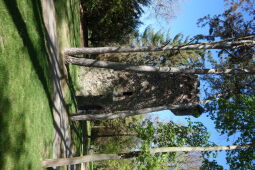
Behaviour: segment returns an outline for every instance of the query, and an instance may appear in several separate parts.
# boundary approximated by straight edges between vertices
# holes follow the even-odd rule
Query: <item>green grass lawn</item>
[[[48,62],[48,58],[45,45],[44,33],[45,29],[43,24],[40,0],[5,0],[0,2],[0,99],[0,169],[41,169],[41,160],[52,157],[52,151],[54,130],[52,118],[52,102],[51,97],[52,89],[52,85]],[[76,46],[80,46],[79,17],[79,0],[59,0],[55,2],[57,14],[57,20],[60,48],[61,51],[64,47]],[[69,112],[73,114],[76,110],[74,96],[74,92],[77,87],[76,81],[78,68],[74,66],[69,66],[67,74],[69,78],[65,90],[65,98]],[[82,153],[81,146],[81,127],[78,122],[74,122],[71,126],[76,128],[72,128],[72,137],[77,156]]]
[[[41,160],[52,157],[52,151],[54,130],[52,118],[52,102],[51,97],[52,89],[52,85],[48,62],[48,58],[45,45],[44,33],[45,29],[43,24],[40,0],[4,0],[0,2],[0,100],[0,169],[41,169]],[[55,2],[57,14],[57,19],[59,41],[61,50],[65,47],[69,47],[80,46],[79,0],[59,0]],[[76,81],[78,68],[74,66],[70,66],[67,73],[68,79],[67,86],[65,86],[65,97],[69,112],[73,114],[76,110],[74,96],[74,92],[77,87]],[[82,153],[81,146],[81,125],[77,122],[73,123],[72,137],[77,156]]]
[[[54,131],[52,119],[51,98],[52,87],[45,45],[44,32],[44,26],[42,22],[42,12],[39,0],[4,0],[0,2],[0,92],[0,169],[41,169],[41,159],[52,158],[52,146]]]

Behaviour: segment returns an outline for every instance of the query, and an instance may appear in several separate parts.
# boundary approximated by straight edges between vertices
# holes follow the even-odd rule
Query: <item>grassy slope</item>
[[[55,3],[57,19],[57,25],[59,44],[60,51],[61,51],[66,47],[80,47],[80,39],[81,41],[80,32],[80,25],[79,4],[80,0],[59,0],[55,2]],[[66,101],[68,106],[69,113],[75,113],[76,111],[74,95],[75,95],[75,91],[78,87],[77,82],[78,71],[78,67],[76,66],[68,66],[67,69],[68,83],[68,87],[70,88],[66,88]],[[81,122],[71,122],[71,126],[72,140],[75,151],[75,156],[79,156],[82,155],[82,126]]]
[[[0,91],[0,169],[41,169],[41,159],[52,157],[53,125],[52,121],[51,100],[51,89],[52,89],[44,37],[44,28],[42,22],[42,12],[39,0],[5,0],[0,2]]]
[[[79,7],[79,1],[81,0],[59,0],[55,2],[55,3],[57,22],[57,29],[59,44],[59,48],[62,52],[64,48],[69,47],[80,47],[80,28]],[[76,83],[78,68],[77,66],[68,66],[67,71],[68,80],[67,85],[68,83],[68,88],[64,89],[66,90],[66,94],[67,104],[69,106],[68,110],[70,113],[75,112],[76,109],[74,104],[75,102],[74,97],[75,93],[75,89],[78,88]]]
[[[57,18],[58,39],[59,37],[60,50],[62,50],[66,47],[80,47],[81,42],[80,31],[80,21],[79,8],[80,0],[59,0],[55,3]],[[80,156],[84,154],[88,154],[88,148],[90,145],[90,139],[85,140],[84,146],[82,146],[82,129],[84,129],[86,135],[91,135],[90,121],[86,121],[86,123],[82,122],[71,122],[72,136],[72,140],[75,151],[75,156]],[[79,87],[77,83],[79,67],[70,65],[67,69],[68,79],[68,83],[69,87],[66,91],[66,101],[69,106],[69,113],[75,113],[76,111],[74,98],[75,92]],[[93,169],[93,163],[89,163],[84,165],[91,168],[89,169]],[[84,152],[83,150],[84,147]]]

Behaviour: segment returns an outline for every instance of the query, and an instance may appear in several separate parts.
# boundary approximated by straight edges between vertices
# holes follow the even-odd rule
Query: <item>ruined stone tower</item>
[[[155,107],[164,105],[179,104],[183,103],[196,102],[200,99],[198,97],[199,89],[198,91],[199,83],[196,75],[172,75],[168,73],[142,73],[124,72],[95,68],[80,68],[82,69],[79,75],[79,84],[81,85],[80,90],[76,95],[79,109],[84,110],[99,110],[107,112],[112,112],[130,110],[136,110],[144,108]],[[202,113],[200,107],[193,108],[187,109],[170,110],[176,115],[189,115],[198,116]]]

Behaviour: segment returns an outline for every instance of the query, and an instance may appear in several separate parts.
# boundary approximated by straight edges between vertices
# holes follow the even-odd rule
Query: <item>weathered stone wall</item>
[[[81,68],[81,71],[79,75],[79,83],[81,86],[80,91],[77,92],[77,99],[79,108],[88,110],[92,109],[99,110],[112,111],[135,110],[150,107],[154,107],[163,105],[178,104],[198,101],[199,99],[197,95],[199,93],[198,88],[199,84],[196,75],[172,75],[165,73],[137,73],[123,72],[104,69],[92,68]],[[174,114],[184,115],[186,111],[176,110],[175,109]]]

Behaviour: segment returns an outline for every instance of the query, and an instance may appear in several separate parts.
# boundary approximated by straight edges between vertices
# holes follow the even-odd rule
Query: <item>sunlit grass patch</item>
[[[51,105],[51,93],[52,88],[44,36],[44,27],[42,21],[42,12],[39,0],[28,1],[24,0],[14,1],[16,0],[5,0],[0,2],[0,92],[0,169],[41,169],[41,160],[52,156],[53,127]]]

